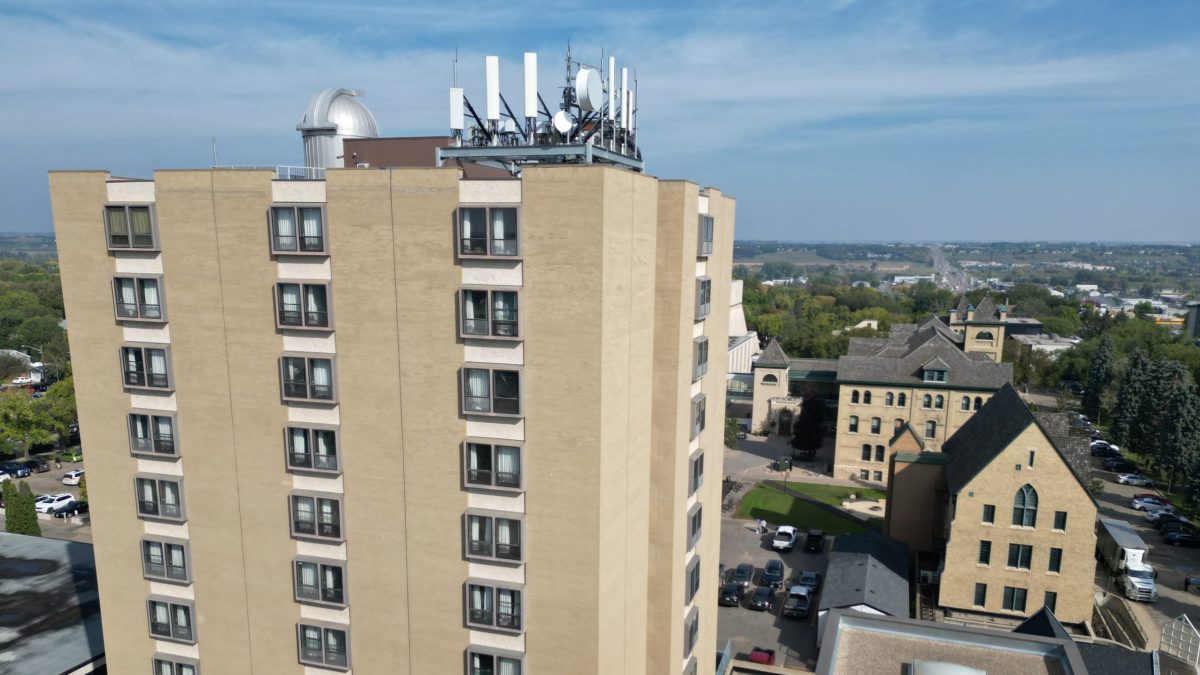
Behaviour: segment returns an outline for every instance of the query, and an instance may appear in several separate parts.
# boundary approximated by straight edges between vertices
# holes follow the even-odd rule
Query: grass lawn
[[[837,507],[841,507],[843,501],[847,501],[852,493],[861,499],[870,499],[881,500],[886,499],[886,492],[881,490],[859,487],[849,487],[836,485],[788,482],[787,487],[792,490],[799,492],[815,500]]]
[[[829,534],[855,533],[869,531],[862,523],[852,518],[839,516],[820,507],[789,495],[767,485],[760,485],[749,490],[743,497],[735,515],[740,518],[765,520],[772,525],[792,525],[803,529],[819,529]]]

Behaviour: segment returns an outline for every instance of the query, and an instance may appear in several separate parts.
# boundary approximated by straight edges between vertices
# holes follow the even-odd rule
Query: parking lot
[[[50,471],[42,473],[33,473],[28,477],[20,480],[27,482],[35,495],[69,493],[78,498],[81,490],[76,486],[62,485],[62,476],[69,471],[83,468],[83,463],[63,463],[61,469],[55,469],[52,457],[47,459],[50,461]],[[75,520],[80,522],[57,518],[39,514],[39,523],[44,537],[90,543],[92,538],[91,534],[90,521],[86,516]],[[0,513],[0,528],[3,528],[4,516]]]
[[[727,517],[722,520],[721,561],[725,566],[727,578],[739,563],[752,563],[756,569],[755,584],[749,589],[740,607],[718,607],[718,645],[731,640],[735,657],[744,659],[754,647],[763,647],[776,650],[776,665],[815,667],[817,655],[816,640],[816,608],[819,603],[819,592],[814,600],[812,611],[807,619],[782,618],[781,611],[789,582],[785,581],[784,588],[775,591],[770,611],[749,610],[748,601],[768,560],[778,559],[784,562],[786,579],[793,580],[806,570],[817,570],[824,576],[830,540],[827,536],[821,554],[803,553],[800,541],[793,551],[785,553],[771,550],[771,534],[755,534],[753,521],[737,520]]]

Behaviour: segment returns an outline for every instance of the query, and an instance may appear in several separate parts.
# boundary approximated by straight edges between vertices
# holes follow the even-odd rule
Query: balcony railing
[[[347,656],[342,646],[334,644],[329,644],[326,649],[325,658],[326,664],[336,666],[344,666],[348,665]]]
[[[471,623],[483,625],[493,625],[493,614],[490,610],[474,608],[469,608],[469,622]]]
[[[483,396],[464,396],[464,410],[471,412],[491,412],[491,403],[489,397]]]
[[[298,534],[307,535],[316,535],[316,523],[309,520],[305,520],[293,519],[293,531]]]
[[[467,335],[483,335],[485,336],[489,334],[489,320],[485,318],[463,318],[463,333]]]
[[[489,469],[468,469],[467,474],[467,482],[472,484],[491,485],[493,472]]]
[[[340,538],[340,523],[326,522],[319,523],[319,530],[318,534],[323,537]]]
[[[520,399],[495,396],[493,400],[494,412],[505,414],[519,414],[520,410]]]
[[[323,310],[306,310],[304,314],[305,322],[305,326],[318,327],[328,327],[329,323],[329,319],[328,312]]]
[[[460,255],[487,255],[487,238],[462,237],[460,245]]]
[[[153,441],[154,451],[159,453],[168,454],[174,454],[175,450],[175,444],[172,436],[165,435],[161,435]]]
[[[495,557],[501,559],[519,561],[521,558],[521,549],[519,544],[501,544],[497,543]]]
[[[518,333],[517,311],[510,309],[495,309],[493,316],[493,325],[492,327],[493,335],[503,337],[517,337]]]
[[[296,588],[296,596],[300,599],[319,601],[322,599],[322,594],[319,586],[313,585],[298,584]]]
[[[303,235],[299,237],[301,251],[308,252],[320,252],[324,251],[324,238],[320,235]]]
[[[181,565],[167,565],[165,576],[170,579],[178,580],[182,581],[187,579],[187,574],[186,567]]]
[[[517,630],[521,628],[521,615],[517,612],[501,612],[496,613],[496,627]]]
[[[517,243],[515,239],[505,239],[493,238],[491,243],[492,247],[491,255],[502,256],[515,256],[517,253]]]
[[[282,326],[303,326],[303,314],[301,308],[297,305],[284,305],[279,311],[279,324]]]
[[[336,455],[324,454],[316,454],[304,452],[288,452],[289,461],[289,465],[295,468],[301,468],[333,471],[337,469],[337,460]]]
[[[116,302],[116,311],[118,316],[122,318],[139,318],[138,305],[135,303]]]
[[[333,399],[333,390],[332,385],[320,384],[312,384],[310,387],[310,397],[314,399],[329,400]]]
[[[140,304],[140,314],[142,318],[151,319],[161,319],[161,307],[157,304],[144,304]]]
[[[491,540],[468,540],[468,550],[471,555],[492,557],[493,553],[493,546]]]
[[[160,514],[159,502],[152,500],[138,500],[138,509],[140,514],[156,516]]]
[[[179,505],[175,504],[163,503],[160,506],[161,516],[168,518],[172,518],[179,519],[182,515],[182,511]]]
[[[513,472],[497,472],[495,484],[502,487],[516,488],[520,488],[520,474]]]
[[[165,577],[166,573],[165,564],[146,561],[144,563],[144,573],[146,576],[161,577]]]
[[[294,235],[273,235],[272,242],[273,250],[278,251],[297,251],[298,237]]]
[[[165,388],[168,386],[168,376],[164,373],[147,372],[140,370],[125,369],[125,383],[129,386]]]
[[[324,602],[336,604],[343,604],[344,600],[344,591],[339,587],[334,587],[330,588],[323,588],[321,591],[321,600]]]
[[[169,623],[151,621],[150,626],[150,632],[154,635],[164,637],[172,637],[172,631]]]
[[[306,380],[286,380],[284,383],[284,395],[291,398],[308,398],[308,386]]]

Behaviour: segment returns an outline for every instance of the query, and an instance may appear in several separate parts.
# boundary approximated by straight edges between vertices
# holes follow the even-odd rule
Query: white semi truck
[[[1101,559],[1112,574],[1116,575],[1123,586],[1123,592],[1126,597],[1132,600],[1152,602],[1157,599],[1154,568],[1146,560],[1147,546],[1129,524],[1123,521],[1100,517],[1097,529],[1097,548]]]

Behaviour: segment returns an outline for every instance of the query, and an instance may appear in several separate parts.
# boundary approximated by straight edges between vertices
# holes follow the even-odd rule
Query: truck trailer
[[[1146,559],[1148,549],[1145,543],[1129,524],[1119,520],[1100,517],[1097,527],[1097,549],[1101,560],[1109,571],[1121,581],[1123,594],[1131,600],[1151,602],[1157,599],[1155,580],[1155,571]]]

